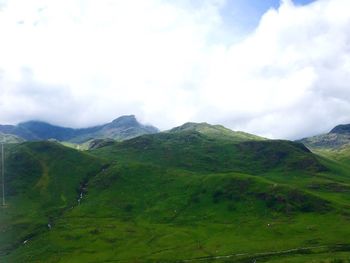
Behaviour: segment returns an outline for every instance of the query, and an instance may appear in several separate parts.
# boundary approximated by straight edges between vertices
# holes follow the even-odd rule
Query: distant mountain
[[[75,136],[76,130],[75,130],[71,128],[66,128],[53,125],[52,125],[48,123],[37,121],[30,121],[22,123],[21,123],[16,126],[19,128],[25,131],[29,131],[31,135],[32,135],[34,139],[31,139],[31,137],[24,137],[24,139],[29,140],[40,140],[55,139],[61,141],[69,140],[70,139]]]
[[[227,139],[235,141],[259,140],[266,140],[265,138],[261,137],[251,134],[239,131],[233,131],[221,125],[211,125],[207,123],[197,123],[189,122],[182,125],[183,126],[176,127],[168,131],[168,132],[172,133],[187,132],[193,132],[193,131],[201,133],[211,137],[214,137],[223,139]]]
[[[325,134],[323,134],[299,140],[299,142],[303,143],[305,145],[310,148],[317,149],[338,149],[350,146],[350,124],[346,125],[339,125],[332,129],[329,133]]]
[[[159,130],[153,126],[148,125],[144,125],[138,122],[134,115],[127,116],[122,116],[114,120],[110,123],[103,125],[85,129],[80,129],[75,131],[75,136],[70,139],[70,141],[79,143],[93,139],[104,139],[109,138],[120,141],[133,138],[145,134],[151,134],[159,132]]]
[[[0,125],[0,132],[4,134],[13,135],[17,136],[26,140],[34,140],[38,139],[38,137],[28,130],[24,128],[19,125],[13,126],[15,125]]]
[[[32,141],[55,139],[61,141],[67,141],[79,143],[95,139],[103,139],[108,138],[116,140],[123,140],[133,138],[139,136],[139,135],[155,133],[159,131],[157,128],[139,123],[134,115],[130,115],[128,116],[122,116],[114,120],[110,123],[88,128],[76,129],[57,126],[45,122],[37,121],[30,121],[21,123],[17,125],[0,125],[0,132],[9,135],[14,135],[25,140]]]

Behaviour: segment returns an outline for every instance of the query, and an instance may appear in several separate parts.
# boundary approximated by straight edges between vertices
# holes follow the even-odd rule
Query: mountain
[[[341,134],[346,134],[350,135],[350,124],[345,124],[347,125],[339,125],[334,128],[330,131],[330,133]]]
[[[75,135],[69,141],[80,143],[92,139],[104,139],[108,138],[120,141],[125,140],[139,136],[145,134],[150,134],[159,132],[159,130],[153,126],[140,124],[134,115],[128,116],[123,116],[116,119],[109,123],[103,125],[85,129],[77,129]]]
[[[30,133],[31,134],[35,136],[35,140],[40,140],[55,139],[61,141],[65,141],[70,139],[75,136],[75,130],[71,128],[65,128],[49,124],[44,122],[36,121],[30,121],[22,123],[21,123],[17,125],[18,128],[22,130],[29,131]],[[26,140],[34,140],[30,137],[27,137]]]
[[[328,133],[302,139],[302,140],[299,141],[311,149],[325,149],[334,150],[350,146],[350,124],[348,125],[339,125],[334,128]]]
[[[282,140],[269,140],[252,135],[238,133],[217,125],[190,123],[175,128],[169,131],[143,135],[124,141],[94,140],[89,151],[78,151],[50,141],[32,142],[5,145],[5,157],[6,169],[5,178],[7,207],[0,207],[0,262],[212,262],[345,262],[350,256],[349,242],[350,228],[349,222],[350,176],[349,164],[313,153],[301,143]]]
[[[140,124],[136,119],[134,115],[123,116],[116,119],[110,123],[98,126],[87,128],[77,129],[61,127],[38,121],[30,121],[19,124],[15,126],[11,125],[0,125],[0,132],[7,134],[12,134],[29,141],[33,141],[53,139],[60,141],[66,141],[80,143],[93,139],[101,139],[108,138],[118,140],[123,140],[135,137],[144,134],[154,133],[158,132],[158,129],[152,126]]]
[[[299,141],[315,153],[321,156],[333,161],[335,166],[341,167],[347,165],[346,169],[350,170],[350,125],[339,125],[334,128],[328,133],[315,136],[303,139]]]
[[[221,125],[211,125],[207,123],[197,123],[189,122],[182,125],[183,126],[175,127],[168,132],[172,133],[176,133],[189,131],[202,133],[212,137],[230,139],[234,141],[260,140],[265,140],[265,138],[239,131],[233,131]]]
[[[0,132],[4,134],[13,135],[14,135],[21,138],[25,140],[34,140],[38,139],[38,137],[28,130],[23,128],[18,125],[14,126],[15,125],[0,125]]]
[[[295,142],[276,140],[267,140],[257,136],[239,132],[234,132],[222,126],[203,124],[186,123],[167,132],[141,136],[130,140],[100,148],[97,152],[106,158],[116,155],[126,159],[137,160],[141,163],[145,161],[157,165],[164,165],[168,167],[179,167],[190,170],[200,170],[204,172],[219,172],[234,171],[238,172],[259,173],[274,169],[306,170],[310,169],[323,170],[324,168],[304,145]]]

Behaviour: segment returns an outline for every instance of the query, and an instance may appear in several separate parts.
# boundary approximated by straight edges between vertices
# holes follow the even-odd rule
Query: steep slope
[[[61,127],[38,121],[30,121],[19,124],[15,126],[11,125],[0,125],[0,132],[11,135],[15,135],[25,140],[34,141],[52,139],[60,141],[68,141],[77,143],[81,143],[93,139],[101,139],[108,138],[118,140],[123,140],[132,138],[140,135],[154,133],[158,132],[158,129],[154,127],[141,124],[137,121],[134,115],[123,116],[116,119],[110,123],[98,126],[88,128],[76,129]]]
[[[25,140],[38,140],[39,138],[34,134],[28,130],[24,128],[17,125],[18,126],[10,125],[1,125],[0,123],[0,132],[4,134],[17,136]]]
[[[27,122],[21,123],[17,125],[18,128],[29,131],[32,135],[33,133],[37,139],[40,140],[55,139],[61,141],[69,140],[70,138],[74,137],[75,133],[75,130],[71,128],[65,128],[49,124],[44,122],[36,121],[29,121]],[[31,140],[31,139],[27,137],[26,140]]]
[[[307,147],[315,153],[326,158],[331,160],[334,162],[333,166],[343,167],[345,165],[347,166],[343,169],[347,169],[350,170],[350,125],[338,125],[329,132],[329,133],[302,139],[303,140],[298,141],[302,143]]]
[[[326,149],[333,150],[341,148],[350,146],[350,125],[339,125],[334,128],[328,133],[302,139],[299,141],[308,147],[315,150],[320,149]]]
[[[49,229],[47,224],[54,225],[55,218],[65,210],[77,204],[81,186],[102,169],[103,163],[94,157],[62,146],[60,144],[48,142],[33,142],[14,145],[5,145],[5,151],[6,175],[5,179],[7,208],[1,208],[0,219],[0,252],[5,254],[19,246],[25,241],[43,233]]]

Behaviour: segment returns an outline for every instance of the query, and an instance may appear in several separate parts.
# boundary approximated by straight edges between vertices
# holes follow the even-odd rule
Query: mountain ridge
[[[171,133],[190,132],[190,131],[194,132],[198,132],[213,137],[224,137],[235,141],[258,140],[265,140],[267,139],[253,134],[252,134],[241,131],[235,131],[225,127],[222,125],[212,125],[205,122],[198,123],[192,122],[187,122],[180,126],[175,127],[165,132]]]
[[[143,134],[147,134],[159,132],[159,131],[156,127],[149,125],[144,125],[137,121],[136,117],[133,115],[126,115],[115,119],[108,123],[91,127],[74,129],[75,128],[63,127],[40,121],[30,121],[22,122],[16,125],[0,125],[0,132],[4,134],[13,135],[28,141],[35,141],[53,139],[60,141],[65,141],[81,143],[93,139],[102,139],[109,138],[117,140],[123,140],[132,138]]]
[[[340,124],[342,125],[338,125],[332,129],[329,133],[345,134],[350,134],[350,124]]]
[[[296,141],[303,143],[303,144],[311,149],[319,150],[320,149],[336,150],[341,148],[350,146],[350,124],[341,124],[343,125],[338,125],[336,126],[327,133],[313,136],[304,138]]]

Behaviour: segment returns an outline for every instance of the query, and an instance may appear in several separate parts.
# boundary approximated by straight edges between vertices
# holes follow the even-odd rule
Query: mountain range
[[[305,262],[347,262],[350,257],[350,205],[350,146],[346,141],[346,126],[338,126],[327,134],[299,141],[271,140],[243,132],[236,132],[219,125],[212,125],[205,123],[188,123],[160,133],[154,128],[139,136],[128,132],[129,139],[121,137],[119,131],[128,131],[128,127],[141,127],[134,116],[125,116],[114,122],[83,134],[68,128],[52,129],[48,132],[27,124],[25,133],[36,137],[27,137],[26,142],[16,135],[2,134],[10,143],[18,139],[22,142],[5,144],[5,186],[6,206],[0,206],[0,262],[188,262],[267,262],[271,263],[284,262],[296,263]],[[65,146],[66,140],[82,142],[88,139],[91,146],[86,150],[78,150]],[[328,143],[329,138],[335,136],[334,143]],[[11,128],[17,131],[18,125]]]
[[[0,125],[0,133],[10,135],[16,136],[19,140],[36,141],[52,139],[77,143],[82,143],[94,139],[103,139],[108,138],[116,140],[124,140],[139,136],[140,135],[159,132],[159,130],[153,126],[140,124],[136,119],[134,115],[122,116],[109,123],[102,125],[86,128],[76,129],[57,126],[45,122],[37,121],[31,121],[20,123],[17,125]],[[0,140],[3,135],[0,135]]]
[[[63,142],[68,142],[80,144],[93,141],[91,146],[96,147],[102,144],[108,143],[112,140],[122,141],[137,137],[141,135],[159,133],[159,129],[151,125],[144,125],[137,121],[135,115],[126,115],[118,118],[109,123],[101,125],[85,128],[81,128],[77,129],[53,125],[42,121],[29,121],[20,123],[16,125],[0,125],[0,141],[13,143],[26,141],[55,140]],[[297,140],[311,149],[338,149],[345,145],[350,144],[350,124],[345,125],[339,125],[335,127],[328,133]],[[256,139],[262,139],[261,137],[240,131],[233,131],[220,125],[210,125],[206,123],[192,123],[190,122],[178,127],[171,129],[170,132],[176,132],[190,130],[197,130],[208,133],[211,133],[217,136],[229,136],[235,140]]]

